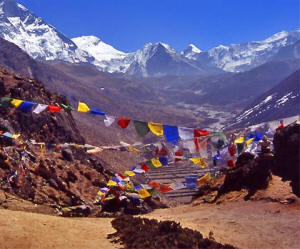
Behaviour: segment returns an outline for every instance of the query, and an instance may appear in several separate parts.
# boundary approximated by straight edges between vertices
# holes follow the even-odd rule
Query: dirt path
[[[228,243],[243,249],[272,249],[277,248],[292,249],[296,249],[300,248],[300,204],[295,204],[285,205],[277,203],[261,201],[253,202],[240,201],[216,205],[211,205],[193,206],[189,205],[180,207],[161,210],[156,210],[145,217],[163,220],[174,220],[181,223],[181,225],[200,231],[203,235],[208,237],[210,231],[213,231],[213,236],[217,242],[224,243]]]
[[[106,238],[107,234],[114,232],[114,229],[110,226],[111,219],[78,219],[80,218],[73,219],[57,217],[39,214],[29,213],[17,211],[1,210],[0,211],[0,249],[49,249],[78,249],[103,248],[107,249],[116,248],[116,246],[110,243]]]

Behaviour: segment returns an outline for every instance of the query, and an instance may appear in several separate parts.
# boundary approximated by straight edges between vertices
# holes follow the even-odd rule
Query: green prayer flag
[[[146,165],[152,170],[157,168],[151,163],[153,162],[150,161],[146,162]]]
[[[134,125],[137,133],[140,137],[144,137],[150,130],[148,126],[148,123],[146,122],[138,121],[134,120]]]
[[[76,110],[72,107],[67,105],[61,104],[62,107],[66,110],[72,110],[70,111]]]

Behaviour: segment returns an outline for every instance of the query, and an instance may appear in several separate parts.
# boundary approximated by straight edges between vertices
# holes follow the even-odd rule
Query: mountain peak
[[[201,53],[202,51],[197,47],[193,44],[189,44],[187,48],[183,51],[181,53],[183,56],[189,59],[195,60],[197,59],[197,55]]]

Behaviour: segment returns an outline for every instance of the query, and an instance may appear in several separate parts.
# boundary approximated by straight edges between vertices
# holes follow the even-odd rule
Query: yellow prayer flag
[[[24,101],[25,100],[14,99],[11,101],[11,104],[15,106],[17,109]]]
[[[145,189],[139,189],[138,192],[139,196],[144,199],[145,198],[149,197],[152,195]]]
[[[41,150],[41,153],[45,153],[46,151],[45,144],[41,144],[40,146]]]
[[[19,138],[21,134],[13,134],[12,138],[13,136],[13,139],[15,139]]]
[[[158,123],[148,122],[148,126],[152,133],[153,133],[158,136],[162,136],[163,134],[163,125],[160,123]]]
[[[136,175],[133,171],[126,171],[123,173],[127,176],[132,177]]]
[[[107,184],[107,186],[118,186],[117,182],[113,181],[114,180],[109,180]]]
[[[244,136],[242,136],[236,139],[235,140],[234,142],[235,144],[244,143]]]
[[[110,197],[107,197],[103,200],[107,201],[110,200],[115,199],[115,196],[108,196]]]
[[[129,146],[129,151],[131,152],[140,153],[140,151],[132,146]]]
[[[134,190],[133,185],[132,187],[131,183],[128,182],[128,184],[127,182],[125,186],[127,190]]]
[[[197,180],[199,186],[203,185],[208,182],[211,178],[211,177],[210,173],[208,173],[206,174],[200,178],[198,179]]]
[[[193,162],[195,164],[199,164],[201,168],[205,168],[207,165],[207,164],[203,158],[190,158],[189,160]]]
[[[105,196],[107,194],[100,191],[98,191],[97,195],[100,195]]]
[[[158,158],[153,158],[152,157],[151,162],[153,165],[153,166],[157,168],[162,166],[162,165]]]
[[[78,110],[76,111],[81,112],[89,112],[90,110],[90,109],[86,104],[82,102],[78,102]]]
[[[251,138],[251,139],[246,140],[246,148],[251,144],[254,139],[255,138]]]

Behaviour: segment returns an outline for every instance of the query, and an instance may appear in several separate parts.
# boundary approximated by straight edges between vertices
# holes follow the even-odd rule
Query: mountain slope
[[[256,99],[252,104],[245,108],[243,112],[235,118],[234,122],[230,126],[230,128],[242,127],[264,122],[288,117],[298,115],[300,114],[300,70],[298,70],[292,74],[277,85]]]
[[[0,0],[0,37],[1,37],[15,44],[35,59],[44,60],[60,60],[73,63],[86,62],[90,62],[94,60],[93,58],[89,57],[87,53],[78,49],[74,42],[61,33],[52,26],[48,24],[27,9],[22,5],[13,0]]]

